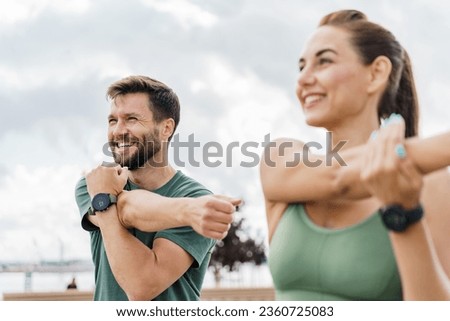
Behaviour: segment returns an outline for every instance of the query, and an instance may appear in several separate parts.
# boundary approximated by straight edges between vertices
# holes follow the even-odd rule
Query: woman
[[[423,140],[415,138],[405,139],[417,135],[418,104],[408,55],[390,32],[378,25],[370,22],[358,11],[346,10],[333,13],[323,18],[317,30],[307,43],[299,61],[300,73],[297,86],[297,95],[309,125],[325,128],[332,133],[333,146],[346,142],[339,153],[346,166],[337,158],[330,164],[324,156],[307,154],[299,158],[307,149],[302,142],[284,139],[276,142],[278,147],[267,150],[261,165],[261,178],[265,199],[270,245],[269,264],[276,290],[277,300],[362,300],[449,299],[450,252],[446,250],[450,239],[450,204],[446,195],[450,189],[450,179],[446,170],[436,171],[450,165],[450,151],[441,147],[450,145],[450,133]],[[403,222],[402,231],[394,231],[399,222],[385,219],[393,212],[392,205],[397,205],[402,213],[413,219]],[[371,133],[380,128],[380,119],[385,119],[386,124],[368,144]],[[422,175],[437,171],[425,177],[422,185]],[[424,217],[420,217],[421,201]]]

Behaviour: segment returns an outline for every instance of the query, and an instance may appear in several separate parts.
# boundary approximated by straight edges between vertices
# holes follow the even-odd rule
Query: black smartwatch
[[[95,215],[95,212],[100,211],[100,212],[105,211],[113,204],[117,203],[117,196],[111,194],[103,193],[99,193],[94,196],[91,203],[91,207],[89,208],[88,213],[91,215]]]
[[[392,205],[381,208],[380,212],[382,220],[386,228],[393,231],[398,232],[403,232],[412,224],[419,221],[423,216],[423,209],[420,203],[418,206],[412,209],[408,210],[399,205]]]

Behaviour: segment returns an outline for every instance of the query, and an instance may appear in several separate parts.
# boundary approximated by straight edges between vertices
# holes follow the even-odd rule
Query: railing
[[[267,301],[274,300],[274,292],[273,288],[204,288],[201,294],[201,300],[208,301]],[[92,291],[67,290],[63,292],[34,292],[12,293],[3,293],[3,300],[8,301],[91,301],[93,296]]]
[[[68,290],[63,292],[32,292],[10,293],[3,293],[3,301],[91,301],[93,297],[93,292],[91,291]]]

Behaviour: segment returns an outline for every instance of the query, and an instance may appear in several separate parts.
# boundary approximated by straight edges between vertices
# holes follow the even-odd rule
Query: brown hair
[[[419,111],[419,105],[410,60],[407,53],[391,32],[379,25],[369,21],[364,13],[354,10],[340,10],[327,15],[320,21],[319,26],[333,26],[341,28],[351,34],[351,41],[365,65],[370,65],[378,56],[384,56],[391,60],[392,66],[392,70],[389,78],[389,82],[379,103],[378,110],[378,115],[380,119],[388,118],[391,113],[400,114],[405,120],[406,127],[405,136],[409,137],[417,135],[418,131]]]
[[[117,96],[132,93],[146,93],[149,98],[149,107],[153,114],[154,121],[158,123],[165,119],[172,118],[175,123],[174,131],[169,138],[170,141],[180,120],[180,106],[178,98],[175,92],[170,87],[159,81],[146,76],[130,76],[117,81],[110,85],[107,91],[107,96],[110,100],[114,100]]]

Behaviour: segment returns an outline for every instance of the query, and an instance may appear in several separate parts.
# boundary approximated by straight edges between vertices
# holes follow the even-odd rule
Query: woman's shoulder
[[[281,137],[273,140],[268,144],[270,144],[269,148],[273,148],[273,150],[278,151],[282,151],[282,149],[290,149],[303,148],[305,144],[304,142],[298,139],[291,138],[287,137]]]
[[[262,170],[274,168],[282,168],[287,166],[285,165],[296,160],[294,159],[300,156],[305,146],[305,143],[299,140],[291,138],[277,138],[264,145],[264,149],[260,164]]]

